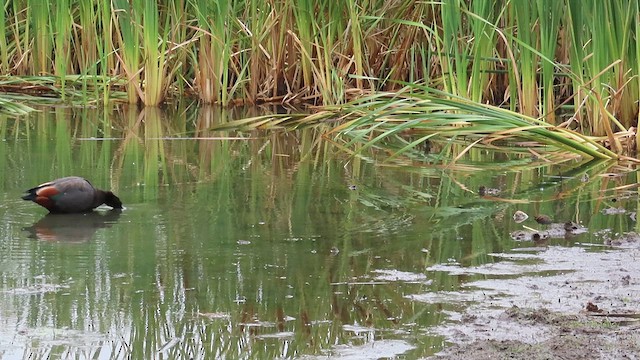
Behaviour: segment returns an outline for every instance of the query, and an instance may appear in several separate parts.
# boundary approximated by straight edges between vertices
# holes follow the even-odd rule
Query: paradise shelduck
[[[122,203],[119,198],[110,191],[105,191],[97,189],[87,180],[81,177],[72,176],[58,179],[48,182],[27,190],[27,194],[21,197],[22,199],[32,201],[42,206],[50,211],[50,213],[81,213],[88,212],[101,205],[105,204],[115,209],[122,209]]]

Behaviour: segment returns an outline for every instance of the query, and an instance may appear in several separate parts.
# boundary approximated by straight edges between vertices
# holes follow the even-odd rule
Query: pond
[[[463,154],[464,144],[435,143],[421,161],[384,161],[385,153],[377,149],[355,157],[323,139],[324,126],[291,131],[212,131],[211,125],[244,115],[227,110],[184,107],[166,110],[47,108],[24,119],[0,119],[0,245],[0,354],[3,359],[45,358],[154,359],[273,358],[422,358],[441,351],[449,341],[443,327],[472,304],[493,301],[497,307],[520,301],[497,283],[526,276],[552,276],[575,268],[543,266],[563,258],[562,254],[598,253],[612,234],[630,232],[636,228],[637,189],[634,169],[620,164],[539,159],[524,151],[508,153],[477,148]],[[96,187],[112,189],[125,204],[122,213],[103,208],[91,214],[47,217],[45,209],[20,198],[26,189],[46,181],[69,175],[86,176]],[[571,221],[584,230],[554,235],[556,225]],[[548,214],[559,224],[539,225],[533,220],[535,214]],[[457,152],[462,154],[456,165],[444,166],[440,156],[455,157]],[[524,223],[516,223],[511,216],[518,210],[530,215]],[[567,307],[574,310],[587,302],[587,296]],[[496,190],[481,196],[477,193],[481,185]],[[532,242],[533,233],[540,232],[545,244]]]

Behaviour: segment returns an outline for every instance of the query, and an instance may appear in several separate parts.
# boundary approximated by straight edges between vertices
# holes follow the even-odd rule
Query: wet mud
[[[448,301],[465,302],[464,310],[447,314],[452,321],[435,329],[434,333],[445,336],[450,346],[430,359],[640,359],[640,236],[634,232],[611,238],[604,234],[603,245],[587,244],[571,247],[545,245],[522,249],[518,252],[491,254],[502,261],[466,269],[455,265],[439,265],[431,271],[446,271],[452,274],[484,274],[487,278],[467,283],[465,294],[442,292],[413,295],[414,300],[426,302]]]

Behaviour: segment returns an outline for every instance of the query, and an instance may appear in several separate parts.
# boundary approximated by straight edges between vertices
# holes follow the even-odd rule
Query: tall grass
[[[165,78],[165,56],[167,35],[170,29],[168,25],[169,17],[165,18],[165,24],[159,24],[160,18],[158,14],[159,9],[156,1],[152,1],[146,0],[142,6],[143,20],[143,43],[142,43],[144,63],[144,92],[143,101],[145,105],[155,106],[161,103],[166,93],[163,89],[163,84],[170,79]],[[164,29],[164,33],[160,34],[160,28]]]
[[[0,73],[5,74],[9,72],[8,64],[9,58],[8,60],[7,37],[7,26],[0,26]],[[5,24],[7,23],[5,7],[6,3],[6,0],[0,0],[0,9],[3,9],[0,12],[0,23]]]
[[[336,2],[327,0],[229,1],[184,0],[180,1],[66,0],[62,2],[3,0],[0,65],[8,75],[58,75],[65,86],[81,87],[108,100],[108,91],[125,87],[130,103],[160,104],[168,97],[195,94],[202,102],[228,104],[270,101],[312,103],[322,105],[339,104],[370,91],[395,89],[398,82],[426,81],[434,88],[479,102],[509,107],[531,117],[545,116],[550,122],[559,124],[567,118],[554,119],[561,106],[574,112],[570,126],[602,136],[637,125],[638,115],[639,77],[638,32],[639,1],[555,1],[549,0],[523,1],[463,0],[418,3],[411,1]],[[98,77],[111,79],[108,83],[91,80]],[[85,75],[70,81],[64,75]]]
[[[131,2],[123,0],[115,0],[113,3],[113,15],[117,24],[115,27],[115,33],[119,50],[116,53],[118,57],[118,72],[126,77],[128,99],[129,103],[136,103],[143,95],[140,88],[140,50],[141,16],[140,12],[134,10],[134,5],[141,5],[141,0]]]
[[[55,29],[54,41],[54,74],[60,79],[61,93],[64,100],[65,90],[66,77],[69,66],[69,60],[71,32],[71,17],[69,5],[69,0],[61,0],[56,3],[55,10],[56,15],[55,18],[56,22],[52,27]]]
[[[315,21],[314,0],[301,0],[293,7],[297,28],[296,42],[300,53],[300,57],[301,85],[303,89],[309,89],[314,86],[312,82],[313,78],[313,56],[314,34],[315,29],[313,28]]]
[[[27,20],[30,24],[31,29],[32,39],[23,39],[28,42],[33,41],[33,49],[31,49],[33,65],[33,75],[43,75],[50,71],[51,67],[49,61],[51,57],[52,39],[52,32],[50,26],[51,5],[48,1],[31,0],[27,2]]]
[[[193,69],[193,76],[200,99],[206,103],[220,102],[224,104],[228,103],[228,88],[229,82],[232,38],[229,34],[229,29],[234,27],[235,20],[231,12],[231,4],[227,1],[214,2],[202,0],[190,1],[192,12],[197,21],[197,34],[198,40],[191,64],[197,64]]]
[[[520,75],[521,95],[518,99],[519,103],[519,110],[524,114],[530,116],[538,116],[538,108],[537,104],[538,100],[537,69],[540,59],[534,49],[526,47],[518,48],[520,57],[518,66]],[[513,16],[514,26],[518,28],[515,36],[518,41],[523,44],[535,44],[538,39],[535,29],[537,21],[536,10],[537,8],[533,2],[519,2],[515,1],[513,6],[514,18]]]
[[[540,112],[546,115],[549,122],[554,124],[555,106],[555,82],[557,75],[555,72],[556,68],[553,60],[556,59],[555,53],[557,49],[556,44],[558,40],[558,35],[560,27],[560,23],[564,9],[562,2],[551,0],[542,0],[535,3],[539,21],[539,42],[541,57],[545,61],[541,61],[539,72],[541,73],[540,80],[540,84],[542,88],[541,95],[542,100],[539,106]]]

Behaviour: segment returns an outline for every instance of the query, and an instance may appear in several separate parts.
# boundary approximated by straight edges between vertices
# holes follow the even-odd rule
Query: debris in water
[[[570,232],[571,232],[578,229],[578,226],[572,222],[571,221],[564,223],[564,227],[565,231]]]
[[[523,222],[528,219],[528,215],[524,212],[519,210],[514,213],[513,218],[516,223],[520,223]]]
[[[539,224],[546,225],[547,225],[551,224],[553,221],[549,216],[541,214],[534,216],[535,221]]]
[[[599,308],[599,307],[591,302],[588,302],[586,306],[586,311],[591,312],[595,312],[600,313],[604,310],[600,309]]]
[[[613,215],[622,214],[626,213],[626,210],[623,208],[616,208],[610,207],[612,208],[607,208],[602,210],[601,213],[604,215]]]
[[[496,188],[488,188],[484,186],[480,186],[478,192],[479,195],[481,196],[485,196],[487,195],[492,196],[496,196],[500,194],[501,192],[501,190]]]

